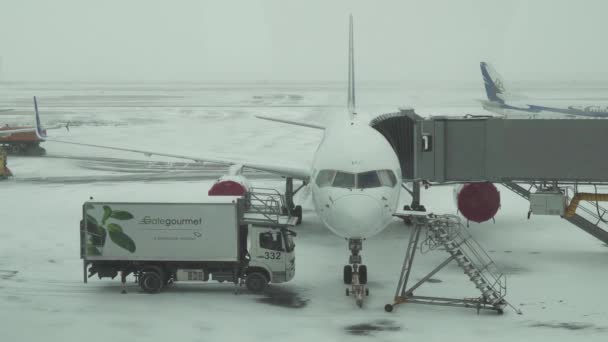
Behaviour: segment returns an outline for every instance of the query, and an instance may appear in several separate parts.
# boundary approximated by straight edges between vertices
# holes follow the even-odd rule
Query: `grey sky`
[[[608,1],[505,1],[473,0],[429,1],[330,1],[244,0],[240,1],[152,0],[39,0],[0,0],[0,55],[2,59],[2,79],[39,81],[54,80],[106,81],[325,80],[346,80],[348,14],[352,12],[355,20],[356,75],[358,80],[421,80],[438,81],[479,79],[478,64],[480,60],[490,60],[507,79],[536,79],[546,77],[561,79],[608,79],[605,34],[608,30]]]

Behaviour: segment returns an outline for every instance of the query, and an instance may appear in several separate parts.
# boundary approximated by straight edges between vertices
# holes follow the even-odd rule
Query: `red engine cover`
[[[212,186],[208,192],[208,196],[243,196],[247,192],[247,188],[242,184],[238,182],[231,180],[224,180],[216,183]]]
[[[500,195],[496,187],[491,183],[468,183],[463,185],[457,195],[457,204],[459,212],[468,220],[480,223],[488,220],[494,217],[500,207]]]

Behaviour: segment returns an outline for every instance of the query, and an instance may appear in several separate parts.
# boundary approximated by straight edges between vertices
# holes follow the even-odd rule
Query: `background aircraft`
[[[588,117],[608,117],[608,108],[593,105],[587,106],[570,106],[562,108],[540,105],[529,104],[526,100],[518,99],[518,96],[509,93],[502,78],[491,65],[485,62],[481,62],[480,65],[487,97],[487,101],[482,101],[483,108],[487,110],[501,115],[510,116],[520,116],[533,117],[539,115],[546,115],[562,117],[575,117],[579,116]]]

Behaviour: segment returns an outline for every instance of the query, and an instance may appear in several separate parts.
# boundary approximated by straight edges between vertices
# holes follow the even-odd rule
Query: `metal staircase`
[[[591,235],[605,243],[608,244],[608,231],[600,227],[600,223],[606,225],[604,217],[608,210],[600,206],[595,202],[584,201],[580,203],[577,209],[577,213],[571,217],[563,217],[568,221],[581,229]],[[503,185],[520,196],[528,200],[532,189],[538,189],[537,184],[529,184],[528,190],[519,184],[511,182],[504,182]]]
[[[509,303],[505,300],[506,292],[506,277],[500,272],[495,264],[479,244],[473,238],[461,222],[459,216],[449,215],[431,215],[426,216],[414,215],[399,215],[400,217],[407,216],[413,224],[413,229],[410,237],[402,270],[393,304],[387,304],[384,309],[389,312],[393,310],[394,306],[403,303],[412,303],[466,307],[480,309],[489,309],[502,313],[504,308]],[[475,285],[482,295],[478,297],[458,299],[437,297],[415,296],[414,291],[454,259],[458,265]],[[421,248],[426,245],[430,251],[441,245],[450,256],[432,271],[408,289],[407,286],[416,251],[419,247]],[[423,229],[426,229],[426,239],[420,243],[420,236]]]
[[[292,216],[289,206],[286,205],[285,197],[275,189],[261,188],[251,188],[246,196],[246,200],[244,218],[245,222],[249,224],[268,227],[278,228],[293,227],[297,221],[297,217]]]

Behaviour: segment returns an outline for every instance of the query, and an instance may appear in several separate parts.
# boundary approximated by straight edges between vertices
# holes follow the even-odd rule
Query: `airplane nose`
[[[328,220],[329,226],[334,229],[338,235],[348,238],[365,238],[373,235],[382,229],[383,221],[381,206],[379,201],[367,195],[361,194],[354,194],[342,197],[334,201]]]

